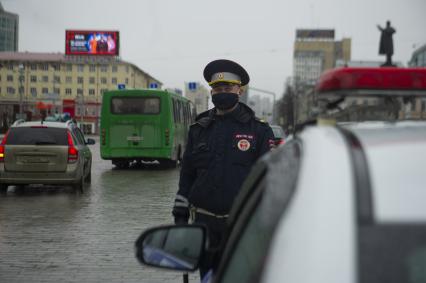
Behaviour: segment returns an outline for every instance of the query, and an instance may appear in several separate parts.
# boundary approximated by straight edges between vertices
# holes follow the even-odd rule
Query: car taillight
[[[77,161],[78,157],[78,150],[75,148],[74,143],[72,137],[69,131],[67,131],[68,143],[68,163],[74,163]]]
[[[4,162],[5,154],[5,146],[7,137],[9,133],[9,129],[4,136],[0,144],[0,163],[3,163]]]
[[[169,145],[170,141],[170,133],[169,129],[165,129],[165,144],[168,145]]]
[[[285,144],[285,139],[281,139],[279,142],[279,145]]]
[[[106,131],[107,130],[103,129],[101,131],[101,143],[102,145],[106,145]]]

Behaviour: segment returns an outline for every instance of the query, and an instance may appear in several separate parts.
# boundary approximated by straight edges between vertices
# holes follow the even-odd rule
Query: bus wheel
[[[6,194],[8,189],[8,185],[6,184],[0,184],[0,194]]]

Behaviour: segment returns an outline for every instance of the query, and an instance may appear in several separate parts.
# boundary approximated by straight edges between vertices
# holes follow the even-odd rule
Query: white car
[[[265,156],[255,165],[234,205],[229,222],[229,230],[221,257],[213,268],[212,277],[204,279],[213,282],[333,282],[337,283],[346,282],[426,282],[426,166],[426,121],[388,121],[340,123],[322,125],[319,118],[316,125],[307,125],[288,142]],[[192,264],[183,270],[195,270],[203,259],[203,253],[207,250],[204,229],[195,225],[168,226],[145,232],[137,243],[138,258],[145,263],[160,267],[140,255],[144,248],[144,240],[160,232],[186,229],[192,240],[192,255],[197,254],[197,261],[192,257]],[[413,71],[412,88],[397,91],[399,95],[426,96],[426,69]],[[369,76],[405,78],[406,69],[392,71],[373,68]],[[323,80],[317,89],[319,93],[327,88],[326,95],[339,93]],[[356,83],[350,83],[345,86],[340,83],[340,98],[351,92]],[[383,80],[378,80],[384,90],[379,93],[391,93],[399,84],[383,85]],[[327,78],[348,80],[348,76],[343,76],[338,72]],[[184,243],[176,243],[180,251],[188,250]],[[356,69],[353,73],[359,78],[364,74]],[[364,89],[369,91],[367,79]],[[194,252],[194,244],[198,239],[198,243]]]

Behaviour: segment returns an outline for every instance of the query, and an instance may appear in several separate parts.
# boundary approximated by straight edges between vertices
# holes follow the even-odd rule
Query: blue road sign
[[[125,89],[125,84],[118,84],[118,89],[120,90]]]
[[[197,88],[197,83],[195,82],[189,82],[188,85],[188,89],[192,91],[195,91]]]
[[[158,84],[156,83],[150,83],[149,86],[149,88],[153,89],[157,89],[158,88]]]

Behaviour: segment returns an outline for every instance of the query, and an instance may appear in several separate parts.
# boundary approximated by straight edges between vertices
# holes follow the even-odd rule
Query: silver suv
[[[80,129],[71,120],[66,122],[52,122],[42,121],[26,122],[22,121],[15,122],[6,134],[0,144],[0,193],[6,193],[9,185],[49,184],[52,185],[72,185],[76,191],[83,192],[85,182],[91,183],[91,173],[92,155],[90,150],[87,145],[92,145],[96,142],[90,138],[86,140]]]

